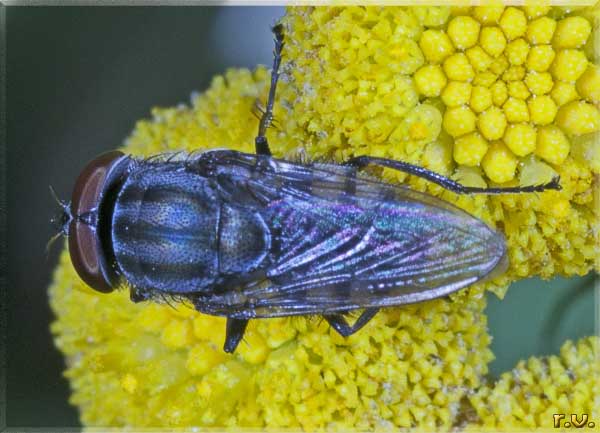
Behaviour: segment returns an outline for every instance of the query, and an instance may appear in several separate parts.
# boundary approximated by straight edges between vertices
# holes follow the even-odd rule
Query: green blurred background
[[[209,85],[211,77],[229,68],[271,63],[272,42],[269,27],[285,11],[280,7],[30,7],[11,6],[3,8],[6,44],[7,138],[8,269],[7,274],[8,297],[6,329],[6,422],[9,427],[78,427],[77,410],[68,404],[68,383],[62,376],[64,361],[53,345],[49,331],[51,317],[46,291],[61,246],[56,246],[47,258],[44,251],[45,244],[55,231],[48,222],[57,209],[47,189],[51,183],[60,196],[68,199],[75,179],[83,165],[97,154],[119,146],[132,129],[136,120],[147,117],[152,106],[169,106],[188,102],[192,91],[202,91]],[[575,339],[594,333],[594,276],[550,281],[528,280],[512,286],[503,302],[490,295],[488,311],[492,345],[496,358],[491,367],[492,377],[510,369],[521,358],[555,353],[567,338]]]

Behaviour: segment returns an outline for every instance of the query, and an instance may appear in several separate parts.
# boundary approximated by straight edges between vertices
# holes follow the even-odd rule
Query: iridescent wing
[[[367,307],[381,307],[411,303],[441,297],[485,278],[502,263],[506,253],[504,237],[476,218],[440,199],[399,186],[386,184],[357,173],[355,168],[331,164],[298,164],[229,151],[219,151],[204,155],[198,161],[205,171],[210,169],[218,182],[223,199],[234,205],[255,207],[263,216],[272,232],[273,248],[270,260],[261,276],[243,284],[240,290],[224,291],[198,303],[199,308],[209,313],[243,318],[284,316],[297,314],[328,313]]]

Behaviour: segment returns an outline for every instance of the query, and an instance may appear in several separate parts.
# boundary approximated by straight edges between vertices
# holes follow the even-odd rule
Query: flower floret
[[[556,28],[557,24],[555,20],[547,16],[543,16],[530,22],[527,29],[527,38],[530,43],[534,45],[539,45],[550,44]]]
[[[583,51],[572,49],[564,49],[557,53],[550,69],[551,72],[554,77],[559,80],[569,82],[574,82],[584,73],[588,65],[588,61]]]
[[[455,47],[460,50],[464,50],[473,46],[477,43],[479,37],[480,25],[476,20],[469,16],[458,16],[449,21],[447,32]]]
[[[439,96],[442,90],[446,86],[447,80],[442,69],[439,65],[426,65],[417,70],[414,75],[415,84],[418,92],[424,96],[431,97]]]
[[[600,103],[600,67],[590,63],[584,73],[579,78],[576,83],[577,92],[588,101],[594,103]]]
[[[526,62],[528,53],[530,48],[529,44],[523,38],[519,38],[512,41],[507,45],[506,50],[507,57],[509,62],[513,65],[522,65]]]
[[[537,134],[535,128],[527,123],[522,123],[518,124],[511,124],[506,130],[503,139],[508,148],[517,156],[524,156],[533,152],[536,147]]]
[[[449,56],[454,53],[454,48],[448,36],[445,32],[440,30],[429,29],[422,33],[419,43],[420,47],[427,61],[434,63],[441,63]]]
[[[508,40],[513,40],[524,35],[527,29],[527,19],[524,12],[522,10],[515,7],[508,7],[504,11],[499,23],[501,29]]]
[[[528,69],[539,72],[543,72],[548,70],[553,61],[555,57],[555,53],[551,45],[540,45],[532,47],[529,51],[526,63]]]
[[[487,53],[493,57],[496,57],[501,54],[504,50],[506,46],[506,39],[502,31],[499,27],[484,27],[480,33],[480,43],[482,47]]]
[[[463,105],[468,103],[470,99],[472,90],[472,86],[467,82],[451,81],[446,87],[442,93],[441,98],[445,105],[451,107],[456,106]]]
[[[583,17],[577,16],[573,16],[562,19],[558,22],[552,43],[556,48],[578,48],[585,44],[592,30],[590,22]]]

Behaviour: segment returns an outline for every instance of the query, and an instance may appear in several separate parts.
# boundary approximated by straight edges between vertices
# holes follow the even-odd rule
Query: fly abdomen
[[[112,240],[115,257],[119,269],[133,286],[146,289],[154,289],[170,293],[182,293],[199,291],[211,285],[217,278],[219,273],[217,231],[220,209],[214,193],[206,180],[173,166],[163,165],[150,165],[142,169],[132,171],[117,198],[112,219]]]
[[[218,251],[220,272],[227,275],[236,274],[246,274],[256,269],[267,255],[271,247],[271,238],[269,229],[260,214],[244,208],[235,208],[224,204],[221,209],[218,233]]]

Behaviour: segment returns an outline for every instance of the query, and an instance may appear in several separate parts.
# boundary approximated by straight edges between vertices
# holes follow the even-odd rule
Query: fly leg
[[[279,76],[279,68],[281,61],[281,54],[284,44],[283,28],[280,23],[272,28],[275,38],[275,46],[273,54],[274,56],[273,66],[271,74],[271,83],[266,108],[260,119],[258,134],[255,140],[256,153],[259,155],[265,155],[270,156],[271,154],[266,136],[265,135],[267,129],[273,121],[273,107],[275,99],[275,94],[277,83]]]
[[[360,169],[370,165],[374,165],[386,167],[420,177],[439,185],[450,191],[461,194],[476,193],[495,194],[510,193],[541,192],[547,190],[559,190],[561,189],[559,176],[555,177],[548,183],[537,185],[531,185],[520,187],[494,187],[486,188],[465,186],[451,179],[422,167],[404,162],[382,158],[367,156],[359,156],[351,159],[343,163]]]
[[[363,327],[376,315],[380,308],[372,308],[366,308],[352,326],[349,325],[342,314],[327,314],[323,316],[334,330],[344,337],[348,337],[358,331]]]
[[[139,288],[135,287],[131,287],[130,290],[130,300],[135,303],[146,301],[151,298],[151,295],[149,291]]]
[[[226,337],[224,345],[224,351],[228,353],[233,353],[238,345],[242,339],[248,323],[248,319],[243,319],[227,318],[226,329]]]

